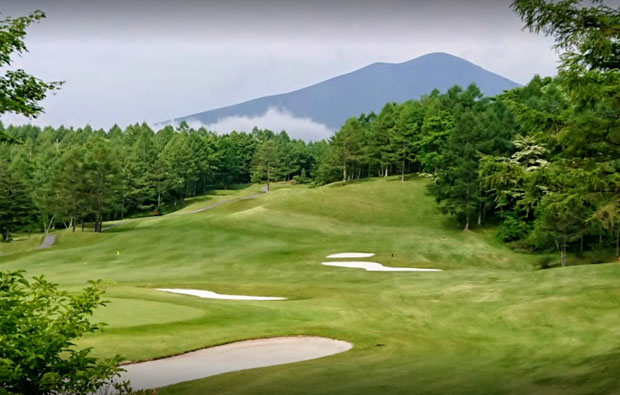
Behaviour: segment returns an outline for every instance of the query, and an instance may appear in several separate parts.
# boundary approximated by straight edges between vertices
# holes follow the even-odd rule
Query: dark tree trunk
[[[100,212],[97,212],[96,214],[94,228],[94,232],[101,232],[101,229],[102,217]]]
[[[561,249],[561,259],[562,267],[566,267],[566,242],[562,242]]]
[[[481,226],[482,224],[483,214],[484,206],[482,198],[482,189],[480,183],[479,185],[479,195],[480,193],[478,204],[478,226]]]
[[[616,232],[616,257],[620,257],[620,227]]]
[[[469,184],[466,188],[465,207],[466,218],[466,222],[465,226],[464,231],[468,231],[470,228],[470,219],[469,200]]]

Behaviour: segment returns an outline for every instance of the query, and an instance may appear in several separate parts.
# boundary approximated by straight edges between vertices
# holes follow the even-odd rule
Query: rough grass
[[[0,269],[26,269],[30,275],[43,274],[74,291],[93,278],[107,279],[112,305],[97,313],[96,319],[110,322],[105,331],[80,341],[82,346],[93,346],[97,355],[108,356],[119,353],[129,360],[143,360],[242,339],[299,334],[324,336],[347,340],[356,346],[349,352],[317,360],[225,374],[161,389],[161,393],[273,394],[278,393],[298,394],[423,393],[567,394],[620,393],[620,324],[620,264],[574,266],[563,269],[536,270],[540,256],[514,253],[496,240],[492,230],[464,232],[449,218],[440,214],[425,188],[426,180],[415,179],[402,183],[394,179],[379,179],[365,182],[316,188],[282,186],[253,200],[242,200],[194,215],[145,218],[113,228],[104,234],[59,232],[57,245],[47,250],[16,253],[0,258]],[[328,254],[348,251],[375,252],[372,260],[390,266],[443,268],[437,273],[395,272],[372,272],[319,265]],[[156,287],[206,289],[222,293],[288,297],[288,301],[232,301],[204,299],[155,291]],[[255,193],[256,187],[233,191],[234,197]],[[210,204],[218,195],[198,200],[190,205]]]

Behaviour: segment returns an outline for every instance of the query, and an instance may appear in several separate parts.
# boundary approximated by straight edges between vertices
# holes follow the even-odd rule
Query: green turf
[[[620,324],[620,264],[572,266],[564,269],[536,270],[540,256],[515,253],[496,240],[492,229],[463,233],[451,218],[441,215],[426,189],[426,179],[413,179],[403,183],[393,178],[314,188],[283,185],[252,200],[241,200],[193,215],[146,218],[126,223],[101,234],[57,231],[58,244],[47,250],[14,253],[0,258],[0,269],[25,269],[32,275],[43,273],[70,290],[80,289],[88,279],[101,278],[109,282],[108,295],[113,304],[95,317],[111,323],[103,332],[80,341],[81,346],[93,346],[97,355],[108,356],[119,353],[129,360],[149,359],[236,340],[292,334],[320,335],[350,341],[356,346],[349,352],[317,360],[225,374],[162,389],[160,393],[364,394],[402,393],[587,394],[620,393]],[[378,255],[370,259],[388,266],[441,268],[444,272],[373,272],[320,265],[328,254],[348,251],[374,252]],[[204,299],[155,291],[156,287],[196,288],[231,294],[288,297],[287,301],[233,301]],[[256,185],[230,193],[232,198],[256,193]],[[211,204],[213,196],[190,203],[194,207]]]
[[[43,241],[44,237],[42,234],[34,234],[32,235],[23,234],[19,235],[14,235],[12,242],[4,242],[0,241],[0,256],[22,252],[31,250],[41,245]]]

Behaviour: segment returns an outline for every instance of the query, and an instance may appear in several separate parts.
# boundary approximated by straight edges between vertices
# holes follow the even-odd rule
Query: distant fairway
[[[118,353],[133,361],[162,357],[212,345],[253,338],[292,335],[314,335],[353,342],[353,350],[321,359],[225,374],[164,388],[160,393],[290,394],[443,393],[581,394],[620,393],[620,264],[572,266],[565,269],[536,270],[541,256],[515,253],[494,238],[494,229],[463,232],[452,218],[442,215],[426,191],[427,180],[415,178],[403,183],[393,177],[317,188],[284,185],[250,200],[238,200],[200,213],[139,219],[106,230],[103,234],[57,231],[55,246],[38,251],[40,236],[1,249],[0,270],[26,269],[28,276],[43,274],[69,290],[79,290],[88,280],[100,278],[109,281],[107,296],[112,302],[108,308],[97,312],[95,319],[110,323],[105,331],[80,341],[82,346],[93,346],[96,356],[110,356]],[[327,255],[351,251],[376,253],[367,260],[392,267],[438,268],[442,272],[377,272],[321,265]],[[154,288],[202,289],[224,294],[282,296],[288,301],[242,301],[207,299],[159,291]],[[256,185],[195,199],[182,211],[187,212],[227,199],[255,194],[260,188]]]

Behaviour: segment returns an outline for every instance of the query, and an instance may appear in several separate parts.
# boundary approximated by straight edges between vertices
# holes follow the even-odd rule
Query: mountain
[[[174,119],[174,122],[197,120],[205,124],[213,124],[227,117],[260,117],[270,109],[277,109],[298,118],[309,118],[314,122],[323,124],[333,131],[338,130],[347,118],[372,111],[378,112],[389,101],[401,102],[418,98],[436,88],[443,92],[455,84],[465,87],[474,81],[485,95],[492,96],[520,85],[461,58],[444,53],[432,53],[401,63],[375,63],[365,67],[292,92],[254,99],[238,104],[198,113]]]

